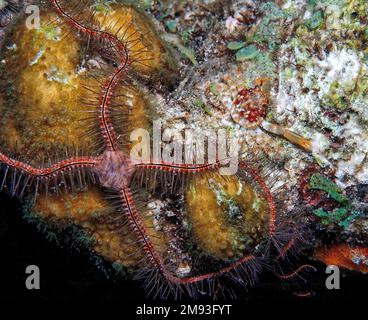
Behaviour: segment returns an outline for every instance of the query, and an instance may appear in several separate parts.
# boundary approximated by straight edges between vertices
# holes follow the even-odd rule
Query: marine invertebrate
[[[210,252],[212,256],[218,256],[228,259],[243,253],[244,247],[254,248],[255,244],[268,232],[268,214],[267,202],[263,199],[261,194],[254,189],[249,182],[239,180],[231,176],[228,179],[217,176],[209,177],[202,177],[191,182],[187,192],[187,201],[189,221],[193,224],[196,239],[199,244],[206,252]],[[210,223],[209,233],[201,233],[200,230]],[[237,226],[232,223],[235,221],[239,223]]]
[[[275,135],[280,136],[292,143],[304,149],[305,151],[312,152],[312,140],[306,138],[284,127],[267,121],[263,121],[261,124],[262,129],[263,129],[268,132]]]
[[[51,0],[52,4],[61,20],[53,24],[53,16],[47,9],[42,18],[48,22],[41,30],[35,31],[20,29],[17,35],[23,40],[32,38],[33,50],[25,50],[27,41],[19,41],[19,53],[8,59],[13,71],[19,72],[19,78],[11,85],[24,87],[30,109],[15,109],[9,112],[18,112],[22,117],[34,120],[35,114],[41,118],[33,130],[18,125],[8,113],[3,129],[16,134],[4,136],[4,148],[15,154],[14,158],[1,153],[0,158],[4,171],[2,187],[9,180],[11,193],[21,195],[33,185],[35,195],[39,196],[41,186],[45,193],[50,192],[58,194],[46,205],[43,196],[37,197],[35,210],[45,217],[49,211],[56,217],[64,217],[66,208],[70,220],[83,226],[97,241],[93,248],[115,262],[139,267],[138,276],[144,276],[149,292],[165,297],[169,294],[176,295],[188,291],[191,296],[198,296],[203,290],[214,296],[223,289],[216,280],[221,277],[227,277],[242,285],[254,282],[264,262],[280,255],[286,256],[298,236],[296,228],[277,219],[277,205],[261,171],[249,161],[242,162],[237,176],[227,179],[216,175],[215,171],[223,163],[219,159],[213,163],[201,164],[179,164],[156,161],[138,163],[131,160],[123,146],[121,135],[126,133],[128,106],[118,98],[126,98],[130,89],[123,87],[128,71],[133,70],[144,75],[161,63],[162,56],[153,54],[142,40],[142,31],[137,27],[132,32],[133,17],[129,20],[119,5],[111,6],[113,10],[103,14],[97,12],[77,14],[86,7],[84,2],[72,6],[65,1]],[[187,208],[194,232],[182,236],[177,221],[184,224],[185,216],[175,216],[175,223],[162,223],[163,217],[159,215],[152,220],[152,212],[142,205],[158,198],[157,192],[168,197],[183,195],[182,188],[188,201]],[[79,75],[84,72],[74,67],[84,43],[85,36],[107,61],[91,61],[91,65],[102,69],[101,73],[88,70],[85,78]],[[81,145],[83,156],[78,154],[50,165],[42,165],[42,154],[50,150],[45,141],[55,140],[58,151],[77,142]],[[202,228],[205,217],[201,216],[202,204],[214,207],[215,220],[220,220],[217,226],[221,229],[222,240],[217,242],[213,233],[209,240],[196,231]],[[97,190],[84,190],[86,172],[90,173],[90,180],[113,190],[120,211],[114,212],[103,210],[105,206]],[[86,113],[92,113],[92,117],[84,120],[92,126],[90,132],[72,122],[81,118],[80,114],[69,116],[70,105],[75,105]],[[198,239],[198,247],[193,254],[188,254],[185,239]],[[25,150],[32,156],[31,164],[17,159]],[[77,196],[68,195],[68,182],[78,190]],[[81,199],[90,198],[95,199],[88,208],[81,205]],[[118,26],[121,13],[128,21],[128,26]],[[65,36],[69,31],[69,51],[64,53]],[[286,279],[294,277],[305,268],[301,268],[289,275],[279,275]],[[49,117],[41,117],[44,109],[50,111],[50,106],[55,108]],[[47,123],[56,133],[50,136],[49,131],[41,132]],[[209,187],[211,191],[206,199],[202,202],[203,191]],[[34,75],[38,76],[37,86],[29,84]],[[22,59],[25,51],[33,55],[33,59]],[[5,99],[9,102],[13,95],[7,91]],[[62,202],[68,202],[67,208],[60,205],[60,193]],[[78,132],[88,134],[80,141]],[[124,119],[123,129],[116,125]],[[234,221],[241,221],[237,227],[233,227]],[[14,105],[24,102],[21,97]],[[38,48],[40,38],[45,42]],[[97,123],[98,137],[94,136]],[[68,105],[60,108],[62,102]],[[81,37],[75,36],[77,30]],[[62,185],[66,191],[59,190]]]
[[[347,230],[355,219],[361,215],[359,211],[355,210],[350,200],[344,195],[339,187],[326,176],[316,172],[316,168],[311,168],[302,176],[301,189],[302,195],[305,201],[314,208],[313,211],[314,215],[320,218],[323,225],[329,226],[335,224]]]
[[[264,94],[259,86],[256,86],[253,90],[244,88],[240,90],[236,98],[233,102],[233,106],[231,111],[231,115],[234,121],[245,127],[254,128],[260,125],[266,115],[268,103],[268,99]]]
[[[368,249],[365,247],[356,246],[356,247],[345,244],[337,244],[330,247],[323,247],[316,250],[314,257],[319,260],[323,262],[327,265],[334,265],[342,267],[347,269],[356,271],[364,273],[368,273]]]
[[[265,120],[271,103],[269,90],[270,84],[270,79],[266,78],[261,78],[257,79],[252,87],[247,87],[239,76],[235,79],[225,76],[222,82],[217,84],[212,84],[209,90],[209,99],[211,103],[217,107],[225,106],[225,108],[229,110],[232,120],[241,126],[247,129],[254,129],[261,128],[267,132],[285,139],[309,152],[312,152],[312,141],[280,125]]]

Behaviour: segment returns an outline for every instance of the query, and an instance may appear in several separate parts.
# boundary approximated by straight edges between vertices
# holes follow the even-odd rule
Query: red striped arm
[[[34,177],[49,177],[57,175],[75,168],[90,168],[95,167],[99,160],[91,157],[75,157],[61,161],[48,167],[42,168],[37,168],[25,163],[8,157],[1,153],[0,154],[0,162],[10,167],[24,172],[24,173]]]
[[[135,165],[137,169],[138,168],[156,170],[168,172],[178,173],[182,173],[186,174],[191,173],[197,173],[209,171],[213,171],[219,168],[220,166],[220,161],[215,161],[217,162],[212,163],[196,165],[196,164],[192,165],[184,164],[172,164],[161,162],[154,162],[140,163]]]

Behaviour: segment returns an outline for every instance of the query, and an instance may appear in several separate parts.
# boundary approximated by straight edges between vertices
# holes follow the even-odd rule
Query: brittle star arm
[[[219,160],[212,163],[202,164],[195,164],[191,165],[185,164],[172,164],[161,162],[144,162],[135,164],[136,169],[141,169],[156,170],[175,173],[191,174],[208,172],[213,171],[217,169],[221,166],[221,161]],[[270,191],[266,185],[264,181],[260,176],[257,170],[253,169],[245,163],[240,163],[239,168],[248,172],[259,185],[264,192],[268,202],[270,211],[270,221],[269,228],[270,234],[272,237],[275,233],[276,213],[276,207],[274,203],[273,197]]]
[[[161,162],[157,161],[158,162],[144,162],[135,164],[135,168],[154,170],[177,173],[197,173],[209,171],[213,171],[220,167],[220,160],[212,163],[202,164],[177,164]]]
[[[317,270],[314,266],[307,264],[303,264],[305,265],[301,265],[300,267],[293,271],[288,274],[282,274],[276,273],[274,270],[274,274],[283,280],[288,280],[295,277],[299,276],[302,271],[310,271],[317,272]]]
[[[85,156],[78,157],[74,157],[67,159],[63,160],[48,167],[40,168],[35,167],[28,164],[11,158],[7,156],[0,152],[0,162],[12,168],[19,170],[28,175],[33,177],[40,178],[46,178],[54,176],[75,168],[91,168],[96,166],[100,162],[97,158]]]
[[[158,269],[167,281],[180,285],[190,284],[218,277],[235,269],[241,265],[255,259],[255,256],[251,255],[245,256],[234,263],[217,271],[208,273],[202,275],[190,277],[178,277],[171,273],[165,266],[161,258],[149,236],[142,220],[136,208],[132,193],[129,188],[125,187],[120,191],[120,195],[125,213],[127,216],[134,229],[136,234],[143,245],[144,250],[149,260],[152,264],[152,266]]]
[[[105,31],[88,26],[78,21],[67,12],[57,0],[50,0],[51,3],[60,17],[64,19],[71,27],[89,36],[107,40],[115,45],[121,56],[121,62],[112,75],[108,78],[101,91],[101,94],[99,108],[99,116],[98,120],[106,145],[109,150],[116,151],[118,150],[118,144],[115,131],[110,118],[110,102],[112,98],[114,90],[119,80],[123,78],[127,71],[131,63],[126,45],[115,36]]]
[[[239,164],[240,169],[244,170],[250,174],[260,187],[263,191],[266,197],[268,205],[269,205],[270,216],[269,227],[269,232],[272,237],[275,235],[276,229],[276,207],[272,194],[270,190],[267,186],[264,180],[260,175],[257,170],[254,169],[250,167],[250,166],[243,162]]]

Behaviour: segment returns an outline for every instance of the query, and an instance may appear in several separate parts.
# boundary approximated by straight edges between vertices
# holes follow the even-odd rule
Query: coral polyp
[[[269,234],[270,214],[270,209],[266,199],[257,188],[253,188],[249,181],[242,181],[232,177],[227,178],[215,175],[194,180],[188,187],[187,195],[188,199],[187,207],[189,222],[192,224],[198,246],[202,251],[212,256],[219,258],[232,260],[238,258],[246,252],[252,254],[256,246],[267,238]],[[205,234],[203,230],[209,230]]]
[[[242,126],[249,128],[256,128],[261,124],[265,117],[267,113],[268,104],[269,102],[266,95],[264,94],[259,86],[254,87],[256,88],[250,89],[244,88],[239,91],[236,98],[233,102],[233,106],[231,111],[231,115],[234,121],[238,123]]]

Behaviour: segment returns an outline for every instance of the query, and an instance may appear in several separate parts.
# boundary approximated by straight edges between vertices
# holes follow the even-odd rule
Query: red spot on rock
[[[258,126],[263,120],[266,115],[268,107],[268,98],[264,93],[258,85],[257,87],[249,89],[241,89],[238,93],[238,97],[234,100],[233,105],[231,112],[231,115],[234,121],[245,127],[250,128],[254,128]]]

